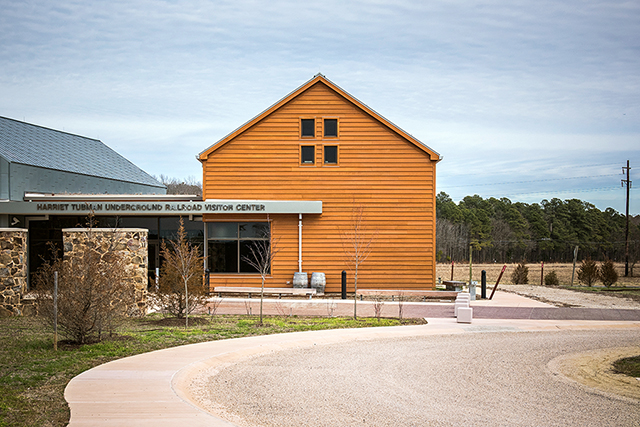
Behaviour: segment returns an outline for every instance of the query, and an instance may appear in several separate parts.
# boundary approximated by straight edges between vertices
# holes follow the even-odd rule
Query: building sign
[[[97,215],[179,215],[183,214],[192,215],[227,213],[312,214],[322,214],[322,201],[258,201],[236,200],[207,200],[205,201],[188,202],[130,201],[126,202],[116,201],[83,202],[71,201],[40,201],[20,202],[10,201],[0,202],[0,214],[39,215],[68,215],[93,213]]]

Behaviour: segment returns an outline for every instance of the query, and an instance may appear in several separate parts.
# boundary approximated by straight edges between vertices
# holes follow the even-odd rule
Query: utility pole
[[[622,186],[626,185],[626,218],[625,241],[625,277],[628,277],[629,271],[629,203],[631,182],[630,179],[630,164],[628,159],[627,161],[626,167],[623,166],[622,169],[623,175],[626,170],[626,180],[622,179]]]

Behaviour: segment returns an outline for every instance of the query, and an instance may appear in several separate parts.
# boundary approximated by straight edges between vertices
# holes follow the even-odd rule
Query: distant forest
[[[178,194],[187,195],[191,195],[202,196],[202,184],[194,178],[190,177],[186,179],[180,179],[171,177],[161,174],[159,177],[153,176],[154,178],[167,187],[167,194],[180,195]]]
[[[572,262],[574,247],[579,246],[578,260],[589,258],[596,260],[610,259],[616,262],[625,262],[625,236],[626,216],[611,208],[601,211],[592,204],[577,199],[563,200],[558,199],[542,200],[540,204],[512,203],[508,198],[494,198],[484,199],[477,195],[464,197],[457,205],[444,191],[436,196],[436,250],[437,262],[468,261],[470,245],[473,249],[473,260],[480,263],[497,262],[501,263],[526,261],[531,262]],[[640,215],[630,217],[629,236],[629,264],[634,265],[640,253]]]

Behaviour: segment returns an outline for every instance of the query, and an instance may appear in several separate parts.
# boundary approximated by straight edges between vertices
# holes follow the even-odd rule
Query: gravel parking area
[[[352,342],[276,352],[233,365],[198,380],[194,387],[203,406],[241,426],[454,426],[463,425],[486,426],[637,426],[640,419],[640,401],[603,393],[571,381],[548,368],[549,362],[560,356],[602,348],[630,346],[640,348],[640,333],[639,329],[536,332],[495,332],[479,329],[478,333]]]
[[[627,298],[623,298],[599,294],[594,294],[544,286],[528,285],[499,285],[498,289],[507,292],[512,292],[530,298],[558,306],[563,306],[593,308],[640,309],[640,302]]]

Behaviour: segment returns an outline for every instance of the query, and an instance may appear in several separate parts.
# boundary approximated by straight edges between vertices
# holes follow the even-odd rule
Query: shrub
[[[582,260],[577,276],[579,281],[580,282],[590,287],[598,280],[598,268],[596,262],[590,259]]]
[[[598,277],[605,287],[609,287],[616,283],[618,279],[618,274],[615,269],[613,261],[608,259],[602,263],[598,271]]]
[[[164,259],[159,280],[159,291],[156,296],[162,308],[171,314],[179,318],[185,318],[185,324],[188,325],[188,315],[198,308],[203,306],[207,300],[203,282],[203,259],[200,255],[200,247],[192,245],[188,240],[182,217],[180,219],[178,233],[175,240],[167,242],[163,241],[161,245],[162,255]]]
[[[525,263],[525,261],[521,261],[515,268],[511,276],[511,279],[514,284],[528,284],[528,268]]]
[[[545,285],[550,286],[559,286],[559,280],[557,274],[555,270],[550,271],[552,272],[547,273],[544,277],[544,281]]]
[[[52,326],[54,322],[54,272],[58,272],[57,313],[57,324],[61,335],[75,342],[83,344],[102,340],[103,334],[115,332],[119,318],[136,311],[134,285],[127,280],[127,269],[123,260],[115,250],[115,240],[108,242],[100,239],[89,229],[85,244],[70,257],[65,259],[58,257],[56,251],[52,248],[52,260],[45,263],[34,276],[38,313]]]

